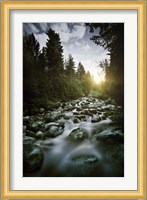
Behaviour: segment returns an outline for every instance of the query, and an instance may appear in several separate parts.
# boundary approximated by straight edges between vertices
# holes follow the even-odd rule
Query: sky
[[[77,67],[80,61],[83,65],[86,71],[89,71],[94,78],[97,83],[100,82],[101,78],[103,79],[103,77],[99,78],[98,71],[100,74],[101,70],[98,66],[100,61],[104,60],[105,59],[109,59],[108,52],[101,47],[96,45],[93,41],[89,39],[94,35],[99,33],[99,29],[95,30],[95,32],[94,33],[90,33],[88,27],[84,24],[86,23],[24,23],[23,26],[23,30],[24,32],[29,34],[33,33],[36,39],[40,44],[40,48],[42,49],[42,47],[46,45],[46,41],[48,37],[46,34],[49,28],[53,29],[54,31],[60,35],[61,42],[63,47],[63,50],[64,58],[67,59],[69,54],[71,54],[74,59],[76,67]]]

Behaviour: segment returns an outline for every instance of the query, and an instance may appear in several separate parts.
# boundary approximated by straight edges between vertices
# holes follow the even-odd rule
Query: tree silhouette
[[[109,51],[110,59],[110,70],[106,71],[106,78],[107,86],[110,86],[110,94],[108,87],[107,90],[108,94],[113,96],[117,99],[123,104],[124,98],[124,24],[122,23],[88,23],[86,25],[89,27],[89,31],[94,33],[95,29],[99,29],[99,33],[98,34],[91,37],[91,40],[95,42],[96,44],[101,46],[108,50]]]

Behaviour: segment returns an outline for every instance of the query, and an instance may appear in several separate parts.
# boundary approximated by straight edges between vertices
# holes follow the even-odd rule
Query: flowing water
[[[82,98],[82,99],[74,101],[65,105],[64,107],[60,105],[58,108],[50,112],[57,112],[56,114],[55,120],[51,122],[44,121],[44,113],[39,116],[43,116],[42,121],[44,126],[48,124],[50,133],[46,134],[45,131],[45,137],[35,139],[32,145],[39,148],[43,153],[43,158],[42,162],[37,170],[31,170],[29,171],[24,169],[24,176],[51,177],[120,177],[124,176],[124,140],[123,125],[113,120],[119,116],[114,117],[110,116],[112,112],[114,116],[119,112],[122,112],[120,106],[109,104],[104,101],[91,98]],[[62,134],[57,134],[57,131],[52,131],[57,135],[48,136],[55,127],[62,131]],[[24,140],[31,136],[24,133]],[[32,161],[38,158],[36,154],[36,158],[32,157]],[[57,116],[60,112],[60,117]],[[49,128],[52,126],[54,128]],[[32,155],[30,150],[30,155]]]

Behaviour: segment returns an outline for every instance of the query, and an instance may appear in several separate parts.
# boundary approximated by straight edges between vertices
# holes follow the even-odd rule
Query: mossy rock
[[[23,154],[23,171],[26,172],[33,172],[39,170],[42,164],[43,160],[43,152],[41,148],[35,145],[31,146],[33,145],[24,145]]]
[[[76,128],[78,129],[74,129],[73,132],[72,130],[68,137],[70,140],[75,141],[82,141],[88,138],[88,134],[85,130],[81,128]]]

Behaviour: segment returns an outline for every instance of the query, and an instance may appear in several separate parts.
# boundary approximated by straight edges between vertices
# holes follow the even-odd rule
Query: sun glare
[[[95,75],[94,73],[93,78],[96,84],[100,84],[103,80],[104,82],[104,76],[101,76],[101,77],[96,74]]]

